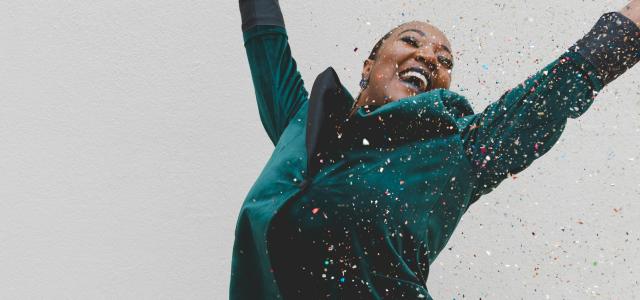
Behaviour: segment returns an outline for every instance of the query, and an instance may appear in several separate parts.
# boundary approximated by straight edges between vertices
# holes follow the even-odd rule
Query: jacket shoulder
[[[462,95],[452,91],[445,89],[439,89],[440,97],[447,112],[451,114],[455,119],[466,117],[474,114],[473,109],[468,100]]]

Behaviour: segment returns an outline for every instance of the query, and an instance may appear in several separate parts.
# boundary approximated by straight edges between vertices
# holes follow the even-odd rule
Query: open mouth
[[[425,70],[420,68],[415,67],[411,67],[403,71],[398,74],[399,78],[406,84],[419,92],[423,92],[428,90],[430,86],[430,77],[429,73]]]

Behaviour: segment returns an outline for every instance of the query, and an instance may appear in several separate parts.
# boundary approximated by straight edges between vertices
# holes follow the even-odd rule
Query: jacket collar
[[[348,92],[340,82],[334,69],[330,67],[317,76],[312,88],[309,100],[307,116],[306,136],[307,162],[307,169],[310,176],[316,173],[322,160],[317,153],[326,151],[340,139],[339,127],[346,121],[349,108],[354,104],[354,99]]]
[[[308,175],[313,175],[319,170],[322,164],[326,164],[333,154],[356,148],[370,147],[389,148],[410,142],[457,134],[459,130],[455,120],[473,114],[473,109],[464,97],[445,89],[438,89],[375,107],[360,107],[350,119],[348,114],[355,101],[340,81],[334,69],[330,66],[316,78],[310,95],[307,116],[306,141]]]

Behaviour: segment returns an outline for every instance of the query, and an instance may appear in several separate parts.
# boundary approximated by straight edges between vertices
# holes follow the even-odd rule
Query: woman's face
[[[402,25],[394,29],[389,37],[385,40],[377,52],[375,60],[367,59],[364,64],[363,73],[364,78],[369,80],[367,87],[362,91],[359,99],[360,105],[381,105],[407,97],[422,93],[433,89],[442,88],[448,89],[450,85],[453,60],[450,43],[444,34],[435,27],[427,23],[414,21]]]

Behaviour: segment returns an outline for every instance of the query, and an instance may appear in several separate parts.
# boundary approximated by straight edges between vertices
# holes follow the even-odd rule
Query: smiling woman
[[[453,66],[453,58],[450,43],[444,34],[437,28],[425,22],[414,21],[400,25],[386,35],[372,52],[373,56],[365,61],[363,69],[363,89],[352,110],[352,114],[357,107],[369,105],[378,106],[427,91],[440,88],[449,89],[451,82],[451,73]]]
[[[292,55],[277,0],[240,0],[243,34],[262,124],[275,146],[274,152],[244,201],[237,222],[231,274],[230,299],[431,299],[426,284],[430,267],[446,244],[469,206],[494,189],[508,176],[522,171],[550,150],[559,139],[569,118],[577,118],[588,110],[600,90],[640,60],[640,32],[631,7],[624,11],[604,14],[587,34],[556,59],[518,85],[509,90],[479,113],[474,113],[466,97],[449,90],[453,60],[450,43],[442,32],[430,24],[416,21],[400,25],[384,36],[364,63],[360,94],[356,101],[339,80],[331,67],[317,76],[309,96]]]

